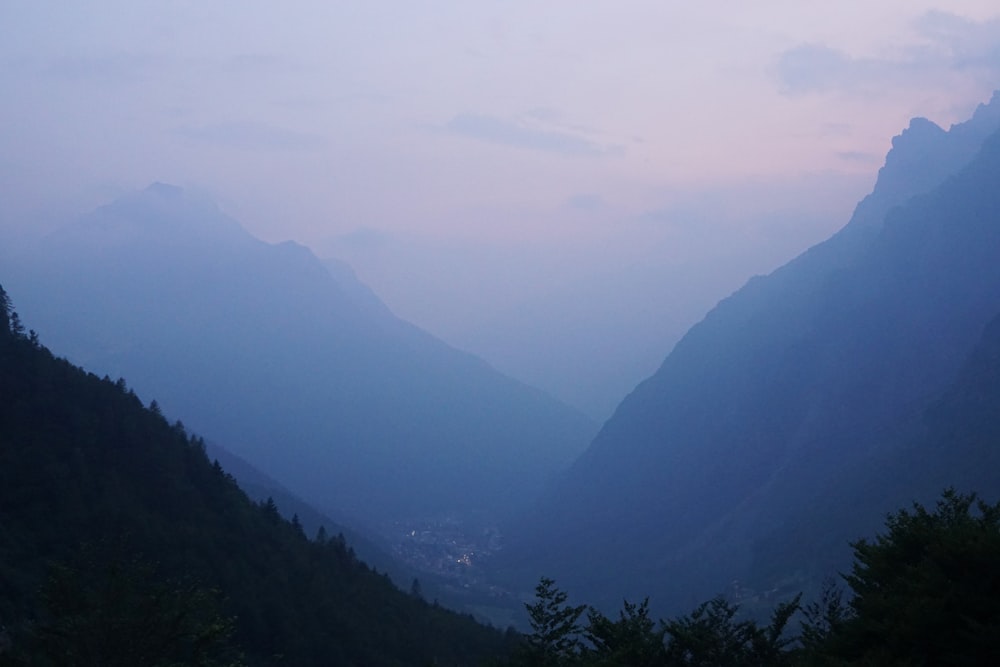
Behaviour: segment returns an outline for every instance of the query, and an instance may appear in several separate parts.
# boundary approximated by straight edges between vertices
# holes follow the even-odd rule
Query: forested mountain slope
[[[5,629],[0,658],[18,664],[99,664],[103,665],[230,664],[243,652],[248,665],[388,665],[471,664],[506,650],[502,634],[398,590],[386,578],[359,562],[341,538],[325,536],[310,542],[298,524],[281,519],[273,505],[251,503],[229,475],[207,460],[201,441],[165,419],[157,408],[147,409],[123,383],[97,378],[54,356],[11,320],[6,293],[0,291],[0,624]]]

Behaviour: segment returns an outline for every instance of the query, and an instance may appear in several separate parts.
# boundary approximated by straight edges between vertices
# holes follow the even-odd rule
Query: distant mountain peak
[[[924,117],[915,117],[910,120],[908,127],[891,139],[892,148],[886,157],[886,165],[890,166],[893,162],[918,160],[927,152],[936,148],[939,142],[946,136],[947,132],[937,124]]]
[[[907,128],[899,135],[893,138],[892,142],[895,147],[901,141],[908,138],[912,139],[913,135],[928,136],[935,136],[943,134],[945,130],[935,123],[927,118],[918,116],[911,119]]]
[[[163,182],[157,181],[140,190],[128,193],[91,213],[75,224],[75,236],[83,235],[96,243],[116,245],[135,242],[174,243],[214,239],[218,241],[239,238],[245,241],[251,237],[240,224],[220,210],[215,201],[208,195]]]
[[[972,159],[986,138],[1000,127],[1000,91],[997,91],[988,103],[979,105],[970,120],[951,125],[948,131],[924,117],[913,117],[906,129],[892,139],[892,146],[879,173],[873,194],[882,201],[881,211],[871,222],[879,226],[885,211],[917,194],[930,191]]]
[[[145,188],[144,192],[156,195],[165,198],[181,198],[184,194],[184,190],[182,187],[157,181],[155,181]]]

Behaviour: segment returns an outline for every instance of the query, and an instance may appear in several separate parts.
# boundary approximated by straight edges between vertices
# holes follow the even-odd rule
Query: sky
[[[122,194],[159,180],[207,192],[252,233],[267,241],[297,240],[321,255],[345,258],[397,314],[600,417],[656,366],[684,330],[752,275],[770,271],[845,224],[856,201],[870,190],[890,142],[917,115],[946,126],[964,119],[1000,85],[1000,9],[993,0],[808,3],[786,1],[677,3],[647,0],[277,2],[0,1],[0,241],[40,234]]]

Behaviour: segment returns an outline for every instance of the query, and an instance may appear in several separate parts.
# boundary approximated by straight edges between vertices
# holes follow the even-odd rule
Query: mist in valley
[[[533,595],[552,595],[549,577],[592,608],[560,655],[571,664],[617,664],[609,629],[623,600],[652,602],[627,612],[672,618],[712,599],[761,624],[775,609],[798,613],[859,555],[851,541],[883,531],[886,515],[917,501],[931,508],[947,486],[996,502],[997,348],[1000,311],[1000,17],[990,3],[969,1],[942,8],[929,3],[789,8],[773,2],[749,8],[549,4],[337,6],[314,2],[277,7],[92,4],[0,8],[0,274],[9,382],[25,383],[42,346],[105,382],[107,408],[75,407],[83,381],[38,380],[40,402],[58,390],[65,419],[11,398],[10,433],[10,461],[41,470],[14,443],[36,442],[95,487],[92,524],[73,514],[65,536],[130,535],[109,498],[152,516],[130,485],[167,483],[162,528],[137,530],[135,543],[161,550],[183,497],[216,497],[198,485],[236,483],[248,496],[211,521],[239,515],[243,532],[184,529],[202,542],[162,561],[210,580],[214,554],[249,536],[279,544],[266,525],[280,525],[295,562],[268,562],[293,580],[307,561],[345,564],[330,580],[382,602],[357,612],[350,594],[330,593],[356,622],[344,637],[400,627],[399,646],[461,662],[500,655],[516,664],[542,664]],[[10,602],[0,605],[0,624],[35,632],[33,588],[45,562],[92,549],[34,533],[31,497],[52,480],[41,474],[29,492],[10,491],[12,528]],[[196,453],[186,466],[80,453],[131,431],[131,400],[162,424]],[[442,607],[527,635],[476,633],[475,645],[443,639],[463,632]],[[822,642],[773,645],[773,661],[821,655],[842,638],[829,626]],[[668,653],[642,664],[668,664],[685,626],[641,621]],[[390,660],[365,642],[330,643],[342,661]],[[287,599],[261,611],[239,597],[223,613],[288,619]],[[282,647],[261,645],[237,619],[231,635],[257,659]],[[283,636],[305,665],[312,639],[283,620]],[[406,610],[404,626],[365,615],[379,606]],[[424,611],[437,633],[434,648],[418,639]],[[322,605],[326,589],[302,583],[310,604]],[[223,591],[253,567],[231,564]],[[976,507],[947,494],[941,507]]]

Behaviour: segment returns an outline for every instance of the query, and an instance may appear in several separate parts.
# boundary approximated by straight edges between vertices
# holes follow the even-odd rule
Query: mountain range
[[[10,289],[26,319],[50,344],[96,373],[123,377],[160,409],[242,457],[329,516],[397,532],[410,520],[435,516],[503,522],[506,547],[485,564],[497,579],[518,592],[545,574],[604,609],[650,595],[664,613],[688,609],[721,592],[743,601],[789,597],[847,565],[848,541],[880,526],[884,513],[914,500],[929,501],[948,484],[992,496],[1000,486],[995,441],[1000,422],[1000,93],[967,120],[946,130],[918,117],[894,141],[872,191],[838,233],[766,276],[758,276],[716,306],[677,343],[655,374],[632,390],[586,448],[595,427],[586,417],[399,319],[341,261],[321,261],[297,243],[269,244],[255,239],[209,200],[160,183],[103,207],[32,247],[6,255]],[[244,484],[282,488],[251,471]]]

